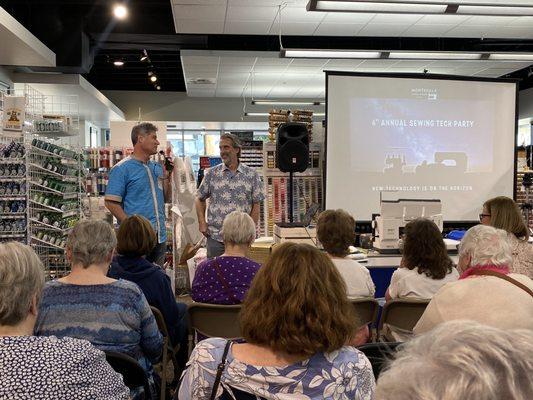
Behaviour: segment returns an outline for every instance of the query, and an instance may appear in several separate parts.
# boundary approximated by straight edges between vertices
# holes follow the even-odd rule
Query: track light
[[[124,61],[119,59],[117,60],[116,60],[112,63],[117,67],[122,67],[124,65]]]
[[[156,88],[156,90],[161,90],[161,86],[159,85],[157,85]]]
[[[116,18],[121,20],[126,18],[128,14],[128,10],[127,7],[123,4],[115,4],[113,8],[113,13]]]
[[[140,59],[141,62],[148,61],[149,61],[148,53],[147,53],[146,49],[143,49]]]
[[[152,75],[150,78],[151,82],[155,82],[157,81],[157,77],[156,75]]]

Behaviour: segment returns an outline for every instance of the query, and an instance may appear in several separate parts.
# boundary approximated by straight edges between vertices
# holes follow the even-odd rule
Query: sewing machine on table
[[[442,205],[440,200],[436,199],[400,199],[396,200],[381,200],[380,205],[380,214],[373,219],[372,224],[374,235],[374,240],[373,247],[380,253],[390,253],[394,254],[399,252],[399,240],[403,232],[403,229],[408,222],[420,217],[432,220],[442,232],[443,226]]]

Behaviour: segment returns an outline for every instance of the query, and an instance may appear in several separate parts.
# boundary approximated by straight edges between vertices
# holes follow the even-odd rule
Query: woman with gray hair
[[[391,364],[381,374],[377,383],[376,400],[446,400],[469,399],[500,400],[504,399],[523,400],[533,399],[533,387],[531,383],[531,372],[533,368],[533,332],[529,330],[505,330],[479,324],[473,321],[460,320],[444,323],[430,332],[403,344]]]
[[[488,325],[504,329],[533,329],[533,281],[525,275],[510,273],[509,268],[512,261],[512,250],[505,231],[484,225],[477,225],[467,231],[459,247],[459,261],[457,267],[461,275],[458,281],[449,283],[442,287],[434,296],[414,329],[415,334],[427,332],[442,322],[460,319],[470,319]]]
[[[45,337],[32,336],[44,283],[43,265],[35,253],[30,247],[17,242],[0,244],[0,399],[82,399],[91,400],[96,398],[117,400],[129,398],[129,389],[123,384],[122,377],[107,364],[104,353],[98,350],[87,341],[69,338]]]
[[[106,276],[117,241],[113,229],[104,221],[88,220],[77,224],[69,234],[66,249],[66,256],[71,264],[71,272],[65,277],[48,282],[45,287],[35,330],[37,336],[71,337],[88,340],[101,350],[113,351],[127,354],[135,358],[147,373],[152,391],[156,392],[154,374],[152,363],[158,360],[162,350],[162,338],[149,305],[142,291],[136,284],[122,279],[116,280]],[[132,392],[134,399],[140,392]]]
[[[242,302],[247,291],[260,265],[246,257],[249,248],[255,239],[256,229],[252,218],[246,213],[239,211],[234,211],[227,215],[223,222],[222,233],[225,249],[223,255],[204,261],[198,267],[192,285],[192,297],[193,301],[215,304],[238,304]]]

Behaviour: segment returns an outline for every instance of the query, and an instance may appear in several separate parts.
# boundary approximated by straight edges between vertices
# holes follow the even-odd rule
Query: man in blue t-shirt
[[[136,214],[142,215],[150,221],[157,235],[158,243],[147,259],[161,266],[164,264],[166,248],[165,202],[170,200],[171,194],[171,171],[167,171],[165,167],[155,162],[150,160],[150,156],[156,154],[160,143],[157,138],[157,127],[150,123],[141,123],[133,127],[131,135],[134,150],[132,154],[115,165],[110,171],[109,180],[105,196],[105,205],[108,209],[117,219],[119,223],[129,216]]]

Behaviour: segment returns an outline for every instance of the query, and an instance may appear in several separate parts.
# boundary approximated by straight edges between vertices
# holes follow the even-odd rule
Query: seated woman
[[[288,242],[277,247],[266,264],[259,270],[245,299],[240,318],[241,330],[246,343],[238,344],[219,338],[210,338],[199,343],[192,353],[178,393],[180,400],[193,399],[208,399],[214,390],[218,400],[224,391],[240,390],[267,399],[322,399],[326,398],[373,399],[375,383],[371,366],[366,356],[354,347],[348,345],[355,329],[355,318],[352,307],[346,297],[346,286],[337,270],[328,257],[313,246]],[[218,388],[214,387],[218,365],[221,369],[221,378]],[[221,363],[226,351],[225,364]]]
[[[480,220],[482,224],[492,226],[496,228],[504,230],[508,233],[509,239],[512,249],[513,260],[510,268],[512,272],[525,275],[533,279],[533,245],[528,243],[529,235],[529,231],[518,205],[511,199],[507,197],[501,196],[486,201],[483,206],[483,212],[480,216]]]
[[[187,359],[187,326],[186,319],[187,305],[183,303],[177,303],[171,285],[170,278],[159,266],[148,261],[146,257],[156,245],[157,238],[150,222],[145,217],[134,215],[123,220],[117,234],[117,251],[118,255],[114,257],[107,276],[116,279],[124,279],[136,283],[141,289],[149,304],[159,309],[163,316],[169,332],[171,343],[175,345],[180,344],[178,360],[183,368]]]
[[[30,247],[17,242],[0,244],[0,399],[39,399],[54,400],[81,399],[86,400],[99,399],[122,400],[129,399],[129,390],[123,383],[122,376],[114,371],[106,361],[104,353],[94,347],[88,341],[70,338],[44,337],[32,336],[44,282],[43,265],[37,256]]]
[[[152,365],[160,357],[162,349],[162,339],[154,317],[143,293],[137,285],[129,281],[112,279],[106,276],[116,243],[115,233],[109,224],[103,221],[87,220],[77,224],[69,234],[66,249],[66,256],[71,264],[71,271],[67,276],[46,283],[35,329],[36,336],[72,337],[87,340],[101,350],[109,350],[127,354],[137,359],[148,375],[152,390],[156,390]]]
[[[192,284],[191,298],[197,302],[216,304],[241,304],[252,280],[259,269],[261,265],[245,257],[249,248],[255,239],[256,231],[255,224],[249,215],[240,211],[233,211],[224,218],[222,229],[222,236],[224,241],[225,251],[222,256],[204,261],[198,266]]]
[[[465,319],[473,320],[483,324],[506,330],[511,329],[524,329],[533,330],[533,280],[522,274],[510,273],[509,267],[512,261],[512,253],[508,235],[505,231],[484,225],[478,225],[469,229],[461,241],[459,252],[458,269],[461,275],[458,281],[449,283],[438,291],[432,299],[414,329],[415,334],[426,333],[445,321]]]
[[[410,222],[405,226],[403,242],[402,258],[400,266],[392,275],[391,282],[385,296],[387,300],[402,298],[410,298],[431,299],[436,292],[447,283],[455,281],[460,277],[447,253],[446,245],[438,228],[433,222],[427,219],[420,218]],[[390,328],[390,332],[385,331],[385,335],[388,339],[396,341],[405,341],[412,337],[411,333]]]
[[[318,218],[317,229],[317,238],[329,256],[344,280],[346,284],[348,298],[369,297],[374,297],[375,290],[375,286],[372,280],[368,269],[353,259],[345,258],[349,253],[348,247],[354,243],[355,233],[355,220],[346,211],[340,210],[327,210],[322,212]]]

